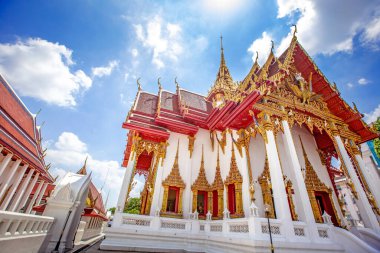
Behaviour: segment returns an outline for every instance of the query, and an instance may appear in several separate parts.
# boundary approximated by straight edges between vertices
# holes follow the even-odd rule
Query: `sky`
[[[258,50],[260,65],[266,60],[273,39],[277,57],[288,47],[293,30],[292,25],[297,24],[297,38],[330,82],[336,82],[342,97],[350,104],[354,101],[368,123],[380,116],[379,68],[380,64],[380,2],[376,0],[276,0],[250,0],[134,1],[94,0],[72,1],[16,1],[0,0],[0,72],[12,86],[32,113],[40,112],[37,117],[38,124],[42,126],[43,145],[47,148],[46,163],[52,163],[51,174],[62,176],[67,171],[77,172],[88,156],[87,170],[92,172],[93,182],[102,191],[104,199],[109,192],[108,207],[115,206],[124,174],[121,164],[126,143],[127,131],[121,127],[134,100],[137,90],[136,79],[140,77],[143,90],[157,94],[157,80],[160,76],[163,89],[174,91],[176,76],[181,87],[205,95],[215,79],[220,60],[220,35],[222,34],[226,62],[235,81],[242,80],[248,73]]]

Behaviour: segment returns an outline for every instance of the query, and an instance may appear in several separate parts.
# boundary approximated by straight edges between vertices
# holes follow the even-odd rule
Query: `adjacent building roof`
[[[23,103],[12,88],[4,78],[0,74],[0,144],[6,148],[2,152],[11,152],[22,159],[24,164],[25,163],[29,164],[29,167],[37,170],[44,179],[46,181],[52,183],[53,179],[46,169],[46,167],[43,156],[44,157],[40,142],[41,138],[40,130],[36,123],[35,115],[33,115]]]

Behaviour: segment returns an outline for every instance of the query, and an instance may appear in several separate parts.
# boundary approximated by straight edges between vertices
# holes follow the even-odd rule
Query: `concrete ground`
[[[75,251],[75,253],[79,252],[94,253],[138,253],[134,251],[108,251],[100,250],[100,246],[102,239],[93,244],[87,245],[88,246],[79,250],[80,251]],[[140,253],[145,253],[143,252],[137,252]]]

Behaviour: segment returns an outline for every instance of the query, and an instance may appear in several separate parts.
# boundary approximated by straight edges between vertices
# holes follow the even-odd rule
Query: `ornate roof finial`
[[[296,37],[297,30],[297,26],[298,25],[294,24],[291,26],[294,27],[293,36],[294,37]]]
[[[356,112],[359,112],[357,107],[355,103],[353,102],[352,101],[354,109]]]
[[[137,83],[138,91],[141,91],[142,90],[141,85],[139,81],[141,79],[140,77],[137,79]]]
[[[86,156],[86,158],[82,167],[77,173],[77,174],[86,175],[87,175],[86,167],[87,165],[88,156]]]
[[[178,91],[180,87],[178,82],[177,81],[177,77],[175,77],[176,90],[177,89]]]
[[[223,40],[222,33],[220,37],[221,49],[221,65],[225,65],[224,52],[223,44]]]
[[[258,51],[256,51],[256,54],[255,63],[258,63]]]
[[[159,77],[158,80],[158,87],[160,92],[162,89],[161,83],[160,82],[160,78],[162,77]]]
[[[271,41],[271,51],[273,54],[274,45],[274,41],[272,39]]]

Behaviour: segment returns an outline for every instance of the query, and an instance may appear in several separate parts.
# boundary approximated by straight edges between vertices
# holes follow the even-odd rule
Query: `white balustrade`
[[[8,238],[24,237],[29,235],[46,234],[49,230],[53,223],[54,219],[53,217],[39,216],[34,215],[11,212],[4,211],[0,211],[0,241],[10,239]]]

